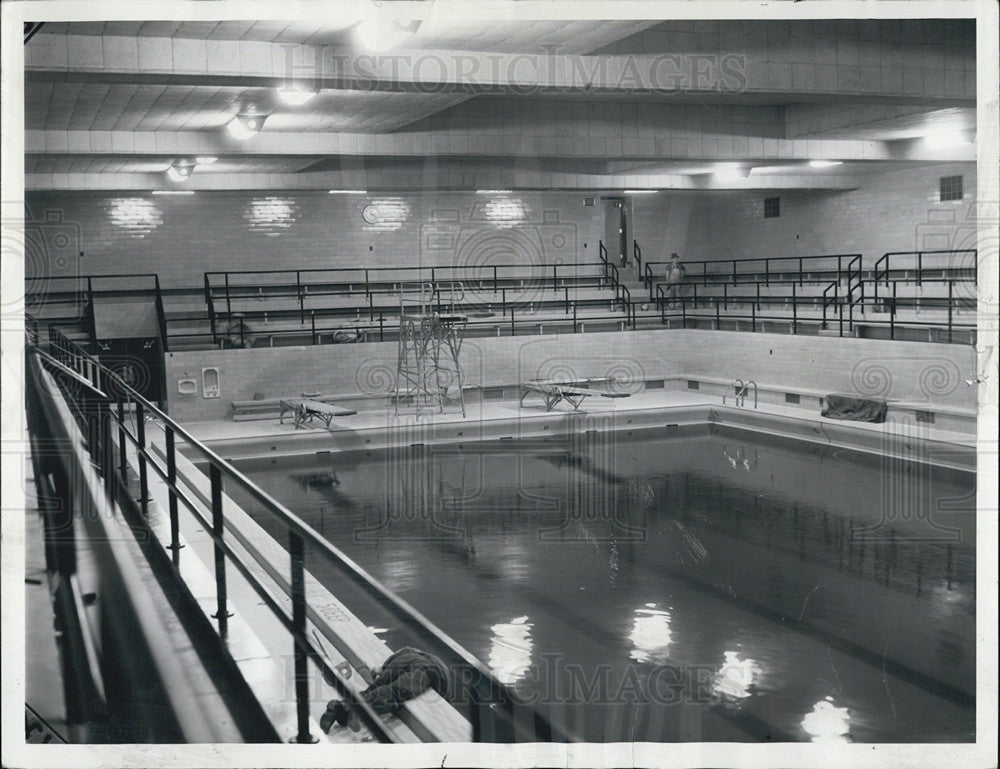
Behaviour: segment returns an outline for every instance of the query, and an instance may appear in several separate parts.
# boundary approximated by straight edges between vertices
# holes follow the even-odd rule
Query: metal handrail
[[[772,267],[788,262],[794,263],[796,267],[795,273],[797,282],[802,286],[805,278],[805,266],[817,260],[837,260],[836,271],[838,275],[842,274],[845,259],[861,258],[861,254],[832,254],[822,255],[764,257],[724,260],[705,260],[685,261],[684,265],[689,269],[687,277],[696,279],[694,266],[701,265],[701,279],[703,284],[707,285],[709,276],[718,277],[725,276],[734,283],[739,282],[741,275],[756,274],[746,272],[743,268],[756,263],[763,266],[766,284],[771,281]],[[650,288],[656,277],[653,272],[653,267],[671,263],[667,260],[647,262],[643,275],[646,285]],[[725,270],[709,270],[709,266],[726,266]],[[834,271],[831,267],[827,272]]]
[[[223,476],[253,499],[285,526],[290,541],[293,618],[281,613],[278,618],[293,635],[296,662],[295,675],[299,742],[311,742],[308,724],[309,695],[306,656],[314,661],[345,696],[352,696],[339,671],[327,665],[322,651],[315,648],[306,633],[304,554],[307,545],[325,561],[338,568],[361,592],[394,615],[399,622],[470,679],[461,683],[471,697],[474,740],[483,736],[483,727],[505,726],[498,716],[513,723],[518,716],[510,690],[486,666],[404,600],[392,593],[328,540],[199,440],[92,356],[57,331],[50,328],[50,344],[57,354],[48,355],[29,340],[29,347],[40,356],[90,380],[97,392],[107,393],[112,385],[118,397],[119,431],[135,445],[140,471],[140,496],[145,514],[148,492],[146,467],[151,465],[168,486],[172,533],[178,532],[177,501],[183,501],[197,518],[200,513],[168,470],[174,463],[175,444],[179,437],[208,466],[211,483],[211,522],[199,519],[215,542],[216,586],[220,635],[225,635],[227,628],[225,564],[232,561],[262,597],[268,590],[255,583],[251,569],[245,567],[226,543],[222,491]],[[161,422],[166,439],[168,471],[164,472],[153,458],[143,432],[146,414]],[[532,718],[537,739],[565,741],[570,738],[527,704],[522,714]],[[390,737],[366,702],[356,701],[374,734],[386,739]],[[126,402],[135,416],[136,432],[131,433],[122,416]],[[114,456],[103,468],[106,479],[115,473]],[[113,420],[115,416],[105,397],[102,406]],[[509,728],[510,739],[517,739],[518,733]],[[273,612],[277,605],[268,604]]]
[[[921,285],[924,280],[923,273],[923,257],[934,255],[971,255],[973,259],[972,274],[972,283],[978,283],[978,249],[936,249],[932,250],[885,252],[875,263],[872,276],[875,297],[877,298],[880,284],[884,278],[886,290],[889,286],[889,277],[892,266],[890,262],[890,256],[898,261],[898,257],[916,257],[916,272],[915,276],[917,285]],[[962,282],[961,278],[956,277],[952,279]],[[958,270],[969,269],[959,267]]]

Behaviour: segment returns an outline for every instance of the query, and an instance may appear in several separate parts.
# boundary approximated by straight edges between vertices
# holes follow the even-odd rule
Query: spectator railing
[[[685,282],[701,281],[704,286],[711,282],[729,282],[736,284],[745,279],[754,280],[762,279],[767,286],[773,279],[786,279],[790,272],[801,286],[808,280],[843,276],[845,265],[856,259],[860,262],[861,254],[833,254],[829,255],[788,256],[724,260],[699,260],[681,262],[686,267]],[[647,261],[642,274],[651,299],[658,276],[655,268],[668,266],[669,261]]]
[[[170,542],[166,547],[176,555],[180,547],[179,504],[183,504],[198,525],[213,539],[218,633],[224,639],[228,631],[227,567],[236,568],[287,632],[294,660],[293,686],[297,717],[297,743],[315,742],[310,732],[309,659],[320,668],[325,679],[357,708],[366,726],[378,740],[392,741],[392,735],[368,703],[355,695],[345,676],[314,643],[307,632],[306,551],[317,559],[317,566],[331,566],[373,606],[380,607],[425,648],[441,657],[450,669],[457,688],[456,698],[469,716],[474,741],[567,741],[567,735],[554,727],[539,711],[515,698],[510,690],[491,670],[401,598],[382,585],[334,545],[84,350],[50,327],[49,344],[29,333],[28,348],[54,375],[66,377],[72,386],[65,388],[66,396],[78,399],[95,464],[100,469],[109,497],[131,506],[134,520],[143,525],[149,510],[148,472],[153,471],[168,489]],[[263,511],[286,532],[290,562],[288,589],[291,600],[291,615],[256,576],[259,569],[231,546],[223,501],[223,487],[236,488],[260,505]],[[212,492],[206,513],[180,481],[176,468],[176,444],[180,439],[206,468]],[[161,424],[165,439],[165,465],[158,459],[144,430],[148,416]],[[133,447],[138,467],[139,502],[129,493],[128,445]]]
[[[885,253],[875,263],[872,276],[875,297],[879,297],[879,288],[882,284],[888,290],[892,272],[904,272],[904,279],[909,277],[908,272],[913,271],[913,280],[919,286],[928,277],[952,278],[957,281],[965,281],[978,282],[978,249],[939,249],[929,250]],[[954,264],[965,260],[972,264]],[[929,276],[924,273],[931,272],[934,274]]]

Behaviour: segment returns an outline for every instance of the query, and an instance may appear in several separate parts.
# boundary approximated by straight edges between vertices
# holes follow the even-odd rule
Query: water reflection
[[[655,604],[646,604],[645,608],[636,609],[632,630],[628,639],[634,644],[629,653],[630,658],[639,662],[665,662],[668,658],[668,650],[672,641],[671,620],[671,615],[669,611],[658,609]]]
[[[524,677],[531,664],[533,644],[531,637],[531,626],[526,615],[512,619],[509,623],[494,624],[491,628],[492,633],[488,664],[500,681],[506,684],[512,684]]]
[[[722,669],[716,674],[713,684],[713,692],[723,700],[732,702],[744,699],[750,695],[750,689],[759,673],[759,665],[753,660],[748,658],[741,660],[737,651],[725,651]]]
[[[847,707],[838,708],[833,704],[832,697],[828,696],[814,706],[813,711],[805,715],[802,721],[802,728],[809,734],[812,741],[821,742],[850,742],[849,731],[850,721]]]

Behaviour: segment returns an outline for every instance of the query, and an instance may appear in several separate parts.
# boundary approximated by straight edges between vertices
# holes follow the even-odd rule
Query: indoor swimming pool
[[[497,672],[502,681],[586,741],[744,741],[963,742],[975,739],[975,475],[968,471],[800,441],[707,423],[700,426],[583,433],[539,439],[399,447],[390,450],[273,458],[239,463],[252,479]],[[313,559],[307,567],[392,647],[413,643],[382,610],[364,603]],[[283,532],[246,497],[236,500],[281,542]]]

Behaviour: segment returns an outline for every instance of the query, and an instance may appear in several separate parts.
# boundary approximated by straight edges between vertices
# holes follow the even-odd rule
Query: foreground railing
[[[139,502],[137,512],[144,520],[149,512],[150,493],[149,472],[153,472],[167,489],[170,541],[166,546],[175,556],[181,546],[181,505],[214,543],[213,551],[217,630],[222,639],[228,634],[228,570],[235,567],[286,632],[294,657],[293,680],[297,719],[297,743],[314,742],[309,730],[310,680],[307,662],[312,661],[340,694],[355,705],[367,727],[378,740],[393,741],[393,734],[365,701],[354,693],[345,674],[331,664],[307,634],[307,552],[317,559],[316,566],[331,566],[372,604],[382,608],[424,648],[440,656],[450,668],[457,687],[458,708],[464,709],[472,725],[472,741],[564,741],[568,738],[535,709],[516,700],[512,692],[487,667],[406,602],[384,587],[330,542],[112,372],[53,328],[47,342],[29,331],[28,349],[48,370],[68,385],[63,389],[68,397],[82,399],[89,441],[109,497],[129,498],[129,446],[138,468]],[[234,549],[223,503],[223,492],[226,485],[250,497],[286,533],[289,558],[290,615],[256,575],[258,569]],[[205,509],[182,484],[177,471],[177,441],[184,441],[197,460],[205,465],[210,479],[210,501]],[[157,458],[145,429],[149,417],[160,423],[165,438],[165,464]]]

